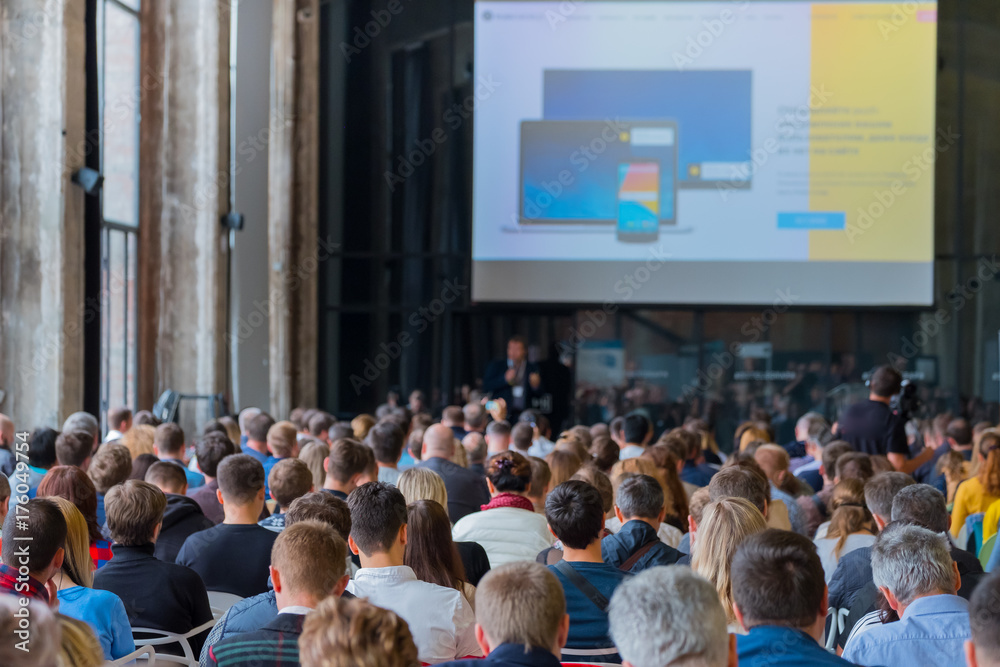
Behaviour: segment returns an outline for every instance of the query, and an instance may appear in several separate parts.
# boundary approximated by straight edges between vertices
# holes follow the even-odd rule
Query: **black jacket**
[[[198,574],[188,567],[161,561],[154,556],[154,545],[150,543],[142,546],[113,545],[113,558],[94,574],[94,588],[113,592],[123,601],[131,627],[147,627],[182,634],[213,618],[205,586]],[[209,630],[190,639],[194,655],[198,655]]]
[[[680,552],[659,540],[656,532],[646,521],[630,520],[623,525],[618,533],[607,536],[601,541],[602,557],[605,563],[614,567],[620,567],[637,551],[648,543],[654,542],[653,546],[635,563],[630,572],[637,573],[655,566],[675,564],[683,556]]]
[[[205,516],[199,504],[193,499],[186,496],[174,494],[166,494],[167,504],[163,518],[163,523],[160,534],[155,546],[154,555],[159,559],[166,562],[175,562],[177,555],[185,541],[191,534],[213,527],[216,524]]]
[[[244,597],[250,597],[268,591],[270,557],[273,544],[279,534],[255,524],[228,524],[224,523],[191,535],[185,542],[177,556],[177,563],[188,566],[200,575],[208,590],[225,592]]]
[[[490,502],[490,494],[484,477],[449,460],[439,457],[432,457],[417,463],[418,467],[425,467],[435,472],[443,479],[448,494],[448,508],[450,520],[454,523],[469,514],[480,511],[481,506]]]

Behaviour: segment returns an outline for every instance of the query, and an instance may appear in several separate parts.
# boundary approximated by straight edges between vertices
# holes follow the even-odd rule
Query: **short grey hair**
[[[64,421],[62,428],[62,432],[82,431],[88,433],[92,438],[97,439],[100,433],[100,426],[98,420],[94,416],[89,413],[80,411],[72,414]]]
[[[622,658],[635,667],[701,666],[706,667],[724,667],[727,663],[729,645],[726,616],[714,586],[688,567],[654,567],[626,580],[616,589],[609,606],[610,634]]]
[[[902,605],[907,605],[919,596],[940,592],[955,593],[956,585],[953,561],[946,536],[919,526],[895,522],[890,524],[879,534],[872,548],[872,564],[873,580],[876,586],[888,588]]]
[[[926,484],[913,484],[899,490],[892,501],[891,520],[919,526],[935,532],[942,533],[950,529],[950,521],[944,496],[938,489]]]
[[[636,518],[654,518],[658,517],[665,504],[665,495],[662,488],[656,479],[648,475],[641,475],[637,474],[626,476],[620,483],[616,492],[615,503],[625,519]]]

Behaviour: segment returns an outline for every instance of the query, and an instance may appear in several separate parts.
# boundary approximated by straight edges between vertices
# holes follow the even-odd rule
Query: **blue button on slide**
[[[836,230],[844,229],[846,216],[844,212],[786,212],[778,214],[778,229],[803,229]]]

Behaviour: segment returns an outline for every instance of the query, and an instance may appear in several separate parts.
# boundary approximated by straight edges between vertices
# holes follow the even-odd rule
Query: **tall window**
[[[137,265],[139,222],[139,106],[147,85],[154,85],[158,75],[150,72],[145,78],[140,71],[140,39],[139,0],[98,0],[98,24],[101,143],[101,170],[105,178],[102,195],[101,248],[101,417],[104,424],[108,409],[125,404],[135,409],[137,401]]]

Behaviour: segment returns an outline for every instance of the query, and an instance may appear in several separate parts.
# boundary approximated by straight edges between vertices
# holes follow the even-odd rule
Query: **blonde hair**
[[[313,487],[318,490],[322,488],[325,483],[326,473],[324,467],[324,461],[329,457],[330,448],[326,443],[314,440],[304,446],[301,450],[298,458],[307,464],[313,477]]]
[[[133,425],[122,437],[121,443],[127,447],[131,455],[133,461],[139,456],[143,454],[154,454],[154,442],[156,431],[155,427],[143,424],[141,425]]]
[[[355,438],[359,440],[364,440],[371,429],[377,422],[373,416],[368,414],[360,414],[353,419],[350,423]]]
[[[310,594],[320,600],[328,596],[346,572],[347,544],[330,524],[314,520],[303,520],[286,527],[279,534],[273,545],[271,553],[271,566],[281,574],[281,583],[290,591]]]
[[[874,533],[873,521],[872,516],[867,508],[864,493],[864,483],[858,479],[849,478],[841,481],[834,488],[829,505],[831,516],[826,538],[838,538],[834,550],[834,555],[838,560],[848,537],[852,534],[864,531]]]
[[[43,603],[35,599],[24,599],[14,595],[0,595],[0,635],[7,639],[0,641],[0,665],[7,667],[48,667],[58,663],[58,653],[60,646],[60,629],[55,614]],[[22,619],[14,614],[23,615],[26,611],[29,615],[30,623],[27,628],[21,626]],[[17,632],[26,633],[19,636],[17,641],[13,640]],[[23,601],[28,603],[24,608],[19,605]]]
[[[297,442],[297,430],[295,424],[289,421],[279,421],[274,424],[268,429],[266,439],[267,446],[275,457],[280,458],[285,458],[293,456]]]
[[[406,622],[391,611],[374,606],[364,599],[344,599],[337,597],[328,597],[312,612],[306,615],[302,632],[298,641],[301,667],[416,667],[420,665],[417,648]]]
[[[760,441],[765,443],[769,442],[770,438],[769,434],[762,429],[756,426],[750,426],[744,431],[740,437],[739,446],[739,451],[741,452],[747,449],[748,446],[755,442]]]
[[[89,530],[85,519],[77,507],[70,501],[59,496],[46,497],[57,505],[64,516],[67,526],[67,533],[64,550],[65,554],[62,571],[76,585],[87,588],[93,588],[93,562],[90,556]]]
[[[451,461],[456,464],[464,468],[468,467],[468,454],[461,442],[456,440],[457,444],[454,445]]]
[[[103,651],[98,640],[90,626],[86,623],[60,614],[58,618],[61,631],[61,636],[59,656],[61,665],[68,667],[101,667],[104,663]]]
[[[666,483],[663,472],[652,460],[646,457],[637,457],[618,461],[612,468],[610,475],[616,499],[619,485],[631,474],[641,474],[653,477],[660,485],[664,494],[664,505],[667,509],[668,514],[673,515],[675,506],[674,494]]]
[[[447,491],[443,479],[435,472],[426,468],[413,467],[402,472],[397,482],[397,487],[404,496],[407,505],[420,500],[434,500],[447,510],[448,506]]]
[[[550,470],[550,474],[549,489],[553,489],[571,478],[581,467],[583,462],[577,454],[572,451],[564,449],[555,449],[547,456],[545,460]]]
[[[553,645],[558,634],[559,626],[566,612],[566,603],[562,587],[555,575],[545,566],[534,562],[514,562],[492,569],[481,580],[476,591],[476,611],[477,621],[491,640],[500,644],[520,644],[527,650],[533,647],[548,647]]]
[[[726,614],[728,623],[734,623],[732,586],[730,571],[733,557],[741,543],[749,536],[764,531],[768,526],[759,508],[743,498],[728,497],[720,499],[706,506],[694,540],[691,568],[698,574],[704,577],[714,585]]]

